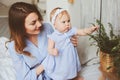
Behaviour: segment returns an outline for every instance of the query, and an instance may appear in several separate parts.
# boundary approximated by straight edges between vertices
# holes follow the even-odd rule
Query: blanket
[[[14,69],[12,65],[12,61],[9,55],[9,53],[6,47],[7,45],[5,47],[5,42],[9,40],[8,39],[4,37],[0,37],[0,80],[16,80],[15,77],[15,73]]]

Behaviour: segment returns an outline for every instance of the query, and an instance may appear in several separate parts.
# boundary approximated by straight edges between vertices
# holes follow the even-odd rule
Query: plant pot
[[[105,72],[114,72],[113,58],[110,56],[110,54],[102,52],[101,50],[99,56],[100,54],[100,65],[101,69]]]
[[[110,56],[110,54],[102,52],[101,50],[99,55],[100,57],[100,68],[99,68],[102,73],[102,74],[105,79],[106,80],[106,79],[113,80],[120,80],[118,76],[116,74],[116,70],[114,66],[113,59],[114,58]]]

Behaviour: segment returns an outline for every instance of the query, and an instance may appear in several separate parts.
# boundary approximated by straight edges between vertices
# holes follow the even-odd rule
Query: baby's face
[[[64,33],[70,30],[71,28],[71,24],[69,16],[66,14],[65,14],[61,16],[58,15],[55,22],[55,29],[62,33]]]

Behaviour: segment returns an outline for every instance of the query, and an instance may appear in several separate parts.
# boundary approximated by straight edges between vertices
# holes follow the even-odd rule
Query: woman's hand
[[[44,69],[43,65],[39,65],[36,69],[36,74],[37,76],[43,72],[44,70]]]
[[[77,35],[73,35],[75,36],[72,36],[70,40],[71,40],[71,41],[75,47],[78,45],[78,39]]]

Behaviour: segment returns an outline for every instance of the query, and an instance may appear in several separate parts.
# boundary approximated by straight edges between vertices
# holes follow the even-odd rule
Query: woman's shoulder
[[[11,41],[7,43],[8,46],[6,47],[10,48],[14,47],[14,41]]]
[[[9,54],[13,54],[17,51],[15,51],[15,46],[14,41],[11,41],[7,43],[7,47],[9,52],[11,53]]]
[[[22,55],[17,53],[15,49],[14,41],[12,41],[8,43],[8,51],[10,55],[13,60],[17,60],[21,59]]]
[[[48,27],[52,25],[51,24],[47,22],[43,22],[43,25],[47,27],[48,25]]]
[[[50,23],[44,22],[43,24],[44,28],[52,28],[52,27]]]
[[[53,31],[52,25],[49,23],[43,23],[44,30],[48,32],[46,33],[52,33]]]

